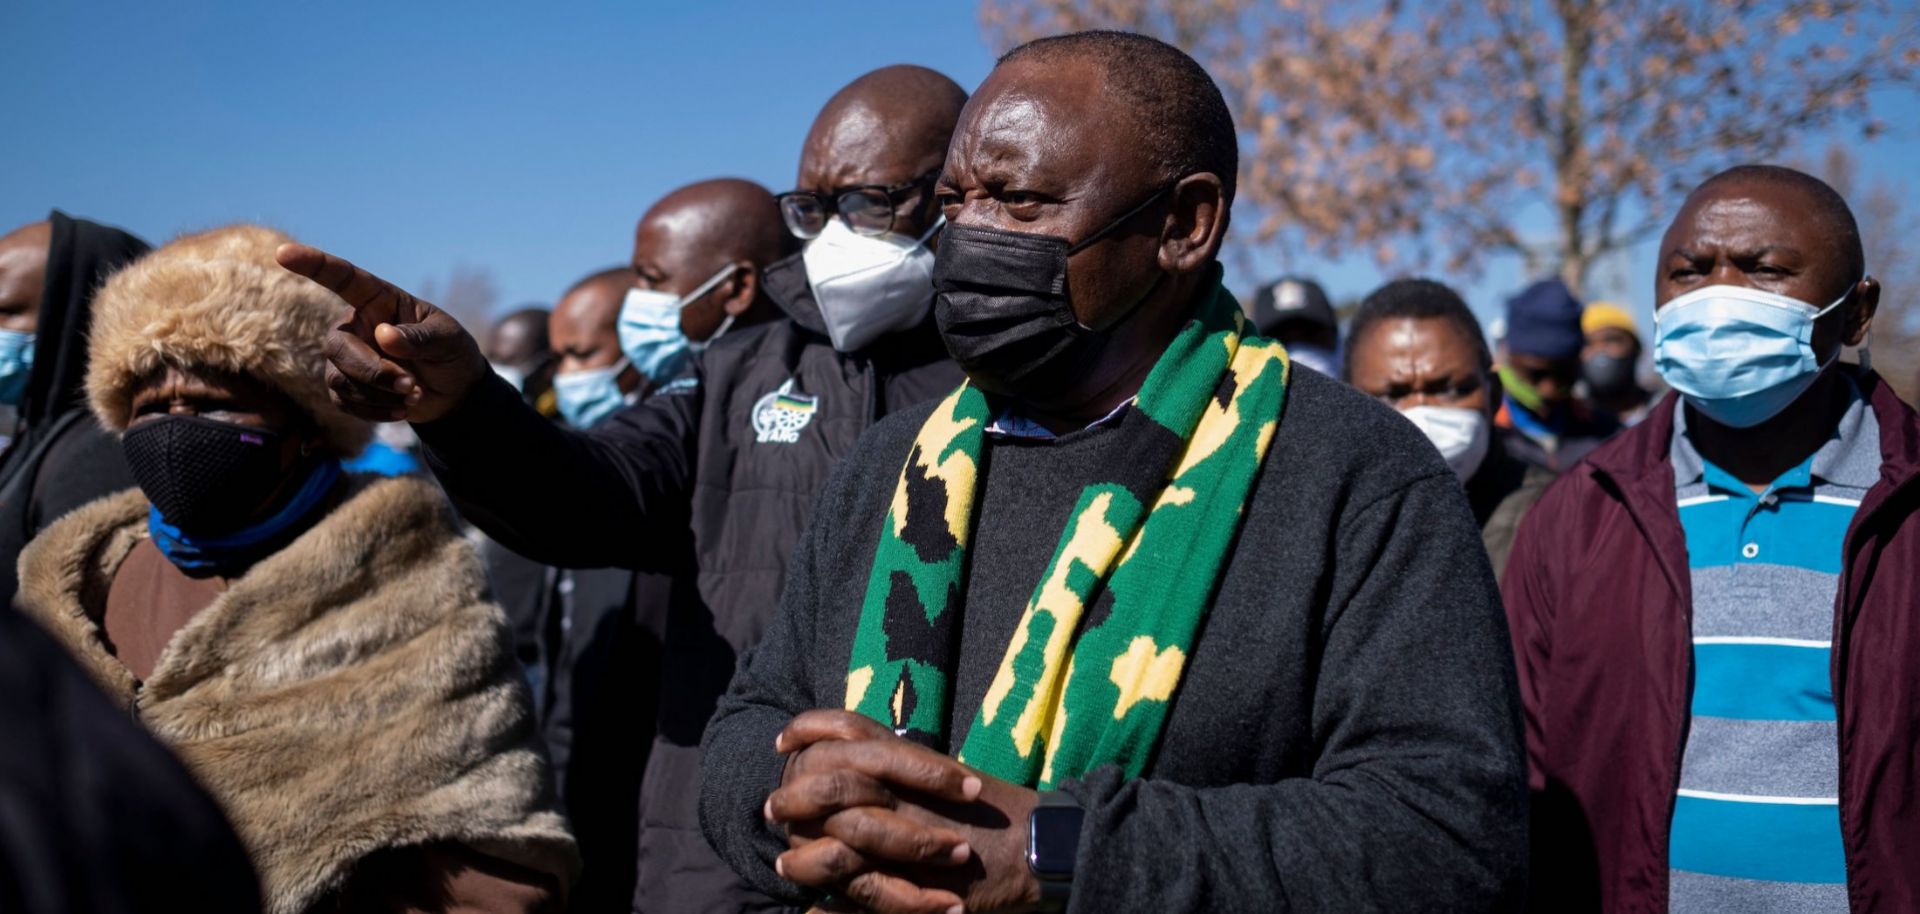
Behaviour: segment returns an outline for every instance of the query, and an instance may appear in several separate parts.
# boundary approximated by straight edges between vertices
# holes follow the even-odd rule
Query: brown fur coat
[[[450,841],[569,880],[578,864],[574,844],[555,806],[531,717],[528,693],[510,652],[502,611],[489,601],[481,565],[451,523],[438,492],[426,482],[405,478],[354,483],[354,493],[298,539],[256,565],[174,635],[144,686],[108,652],[96,625],[115,571],[146,530],[147,501],[133,489],[74,511],[41,534],[22,554],[19,605],[64,641],[112,696],[173,748],[222,805],[252,854],[273,914],[302,912],[344,883],[357,861],[382,848]]]

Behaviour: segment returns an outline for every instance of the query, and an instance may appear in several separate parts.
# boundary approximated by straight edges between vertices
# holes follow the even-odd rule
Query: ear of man
[[[738,318],[752,308],[760,293],[760,276],[752,262],[742,258],[733,262],[734,271],[731,277],[722,284],[721,291],[724,312]]]
[[[1845,338],[1847,346],[1858,346],[1866,341],[1876,315],[1881,293],[1881,287],[1877,280],[1869,276],[1860,280],[1853,289],[1855,304],[1849,309],[1845,329]]]
[[[1166,272],[1184,274],[1203,269],[1216,259],[1225,235],[1229,214],[1223,183],[1217,175],[1202,172],[1180,179],[1169,194],[1172,201],[1168,218],[1163,229],[1158,264]]]

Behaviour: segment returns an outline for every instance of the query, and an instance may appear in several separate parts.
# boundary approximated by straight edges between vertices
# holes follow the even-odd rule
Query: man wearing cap
[[[1495,419],[1509,452],[1522,461],[1558,474],[1573,465],[1617,430],[1619,424],[1574,396],[1575,385],[1580,378],[1585,340],[1581,327],[1582,305],[1558,278],[1535,282],[1507,303],[1506,357],[1499,373],[1504,387],[1503,403]]]
[[[1609,302],[1594,302],[1587,306],[1581,316],[1581,328],[1585,338],[1585,347],[1582,354],[1582,377],[1593,405],[1616,419],[1624,426],[1634,425],[1644,418],[1653,400],[1653,394],[1639,383],[1637,369],[1643,349],[1637,323],[1623,306]]]
[[[1260,288],[1254,296],[1251,311],[1254,324],[1262,335],[1280,341],[1297,364],[1305,365],[1331,377],[1339,377],[1339,335],[1338,320],[1323,288],[1311,279],[1290,276],[1278,279]]]
[[[1521,672],[1533,796],[1531,886],[1538,911],[1811,912],[1920,910],[1920,752],[1920,497],[1920,418],[1871,370],[1837,361],[1842,346],[1861,344],[1871,329],[1882,288],[1866,271],[1858,226],[1844,199],[1819,179],[1783,167],[1743,166],[1717,175],[1692,191],[1659,244],[1654,364],[1676,393],[1553,484],[1522,524],[1502,586]]]

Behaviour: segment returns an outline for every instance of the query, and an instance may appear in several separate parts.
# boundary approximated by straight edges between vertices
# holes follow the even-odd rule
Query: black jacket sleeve
[[[1318,669],[1311,674],[1317,754],[1311,775],[1270,783],[1197,788],[1151,778],[1126,780],[1110,765],[1063,787],[1088,809],[1077,859],[1071,912],[1154,910],[1223,911],[1503,910],[1516,909],[1524,886],[1526,801],[1513,666],[1494,580],[1457,484],[1449,477],[1427,477],[1347,514],[1337,531],[1339,549],[1324,617]]]
[[[35,483],[30,523],[36,533],[71,511],[107,495],[118,493],[135,485],[118,437],[101,428],[90,414],[82,414],[80,418],[64,428],[48,450]]]
[[[573,568],[622,567],[644,570],[668,570],[676,543],[684,548],[702,396],[697,368],[691,379],[610,416],[587,433],[561,428],[537,414],[506,381],[489,375],[451,413],[434,422],[415,425],[427,462],[463,517],[510,550],[544,564]]]

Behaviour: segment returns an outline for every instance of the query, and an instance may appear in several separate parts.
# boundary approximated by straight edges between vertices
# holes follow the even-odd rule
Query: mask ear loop
[[[917,244],[923,246],[937,233],[946,225],[947,221],[943,213],[938,215],[930,227],[917,239]]]
[[[1175,185],[1169,184],[1162,187],[1140,203],[1111,221],[1106,225],[1068,248],[1067,256],[1071,256],[1093,244],[1115,231],[1164,197]]]
[[[729,263],[700,285],[681,299],[676,310],[682,311],[694,304],[743,267],[738,263]]]
[[[1871,332],[1869,328],[1857,350],[1857,360],[1862,371],[1869,372],[1873,371],[1872,359],[1870,350],[1871,338]],[[1852,291],[1871,277],[1863,272],[1861,279],[1848,290],[1848,297],[1852,296]]]
[[[737,263],[729,263],[690,293],[681,299],[676,311],[683,311],[704,297],[745,267]],[[700,351],[725,334],[735,321],[735,316],[729,313],[723,315],[723,319],[716,329],[706,340],[698,342],[687,340],[688,347]]]
[[[1837,309],[1851,299],[1856,288],[1870,277],[1863,272],[1860,279],[1849,286],[1845,293],[1833,302],[1815,313],[1811,320],[1816,321]],[[1857,351],[1858,364],[1863,371],[1872,371],[1871,355],[1869,350],[1870,332],[1864,337]],[[1844,342],[1827,362],[1819,367],[1823,371],[1839,360],[1841,352],[1846,348]]]

